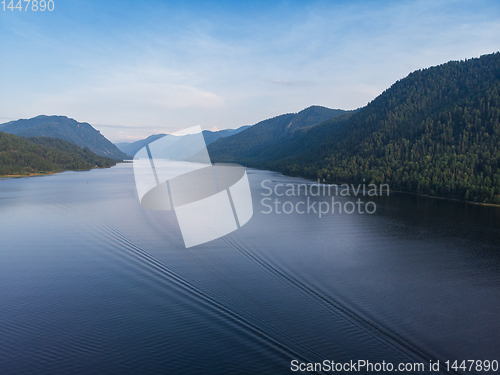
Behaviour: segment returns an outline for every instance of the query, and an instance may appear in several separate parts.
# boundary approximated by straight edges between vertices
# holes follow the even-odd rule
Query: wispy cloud
[[[307,87],[316,85],[316,82],[310,81],[302,81],[298,80],[298,81],[278,80],[270,80],[269,82],[273,84],[278,85],[292,87]]]

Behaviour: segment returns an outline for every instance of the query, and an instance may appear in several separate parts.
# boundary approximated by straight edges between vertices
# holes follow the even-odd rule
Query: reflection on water
[[[123,164],[110,169],[85,172],[67,172],[53,176],[0,180],[0,373],[75,374],[79,373],[202,374],[290,374],[290,361],[316,362],[327,359],[339,362],[362,359],[377,362],[421,362],[463,359],[497,359],[500,333],[500,208],[400,194],[374,198],[378,208],[374,215],[337,215],[263,214],[261,181],[301,182],[272,172],[248,170],[254,204],[254,217],[245,226],[227,236],[186,250],[174,212],[147,211],[140,206],[135,192],[132,166]],[[289,197],[293,203],[304,197]]]

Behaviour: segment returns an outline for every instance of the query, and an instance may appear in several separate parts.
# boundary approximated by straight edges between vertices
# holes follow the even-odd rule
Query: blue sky
[[[205,129],[235,128],[288,112],[296,112],[311,105],[323,105],[331,108],[354,109],[365,105],[397,80],[415,70],[446,62],[474,57],[500,50],[500,1],[495,1],[258,1],[247,2],[227,1],[88,1],[54,0],[55,7],[53,12],[0,11],[0,122],[46,114],[60,114],[91,123],[112,141],[135,140],[155,133],[171,132],[199,124]]]

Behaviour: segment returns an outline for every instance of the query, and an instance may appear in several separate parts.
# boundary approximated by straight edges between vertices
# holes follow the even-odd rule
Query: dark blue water
[[[131,164],[107,169],[0,181],[0,374],[291,374],[291,360],[305,362],[365,360],[396,363],[478,359],[500,361],[500,208],[404,195],[373,198],[378,207],[374,214],[329,214],[320,218],[313,214],[263,214],[261,180],[298,183],[304,181],[262,171],[248,171],[254,200],[254,217],[242,229],[212,242],[186,250],[174,212],[145,211],[137,201]],[[305,197],[288,197],[293,204]]]

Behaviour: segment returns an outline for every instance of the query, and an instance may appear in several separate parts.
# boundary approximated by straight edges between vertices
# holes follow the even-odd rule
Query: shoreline
[[[40,176],[50,175],[60,173],[65,171],[53,171],[51,172],[45,172],[35,173],[20,175],[0,175],[0,179],[13,178],[33,177]]]
[[[424,194],[420,194],[389,189],[389,194],[394,193],[410,195],[418,197],[437,199],[459,202],[483,206],[500,207],[500,204],[491,203],[477,202],[437,196],[433,196]],[[95,169],[104,169],[114,167],[112,166],[108,167],[98,167],[89,169],[79,170],[72,170],[56,171],[35,173],[23,175],[0,175],[0,180],[8,178],[22,178],[29,177],[46,176],[60,173],[68,171],[73,171],[78,172],[89,171]],[[278,171],[274,171],[265,169],[253,168],[249,168],[261,171],[267,171],[275,173],[279,173],[284,176],[289,177],[296,177],[303,178],[312,182],[317,183],[317,181],[311,180],[308,178],[300,176],[290,176]],[[114,165],[121,163],[131,163],[131,161],[124,161],[118,162]],[[341,185],[340,183],[335,185]]]
[[[500,207],[500,204],[490,203],[476,202],[458,199],[456,198],[451,198],[421,194],[409,192],[400,191],[396,190],[391,190],[389,187],[389,194],[394,193],[405,194],[420,197],[445,200],[477,205],[484,206],[496,207]],[[274,171],[266,169],[250,168],[251,169],[266,171],[277,173],[279,173],[284,176],[289,177],[295,177],[302,178],[311,182],[318,183],[318,181],[310,180],[310,178],[301,176],[293,176],[287,175],[282,172],[278,171]],[[340,185],[348,183],[339,183],[341,184],[330,183],[334,185]],[[329,184],[324,182],[320,184]]]
[[[451,198],[421,194],[400,191],[394,190],[389,190],[391,194],[393,192],[395,193],[411,195],[419,197],[423,197],[428,198],[445,200],[449,201],[453,201],[483,206],[500,207],[500,204],[491,203],[477,202],[470,201],[457,199],[458,198]]]
[[[96,167],[88,169],[75,170],[71,169],[58,171],[43,172],[35,173],[20,175],[0,175],[0,180],[10,178],[20,178],[31,177],[46,176],[50,175],[57,174],[69,171],[80,172],[88,171],[96,169],[104,169],[111,168],[115,166],[120,163],[127,163],[124,161],[120,161],[115,164],[115,165],[107,167]]]

